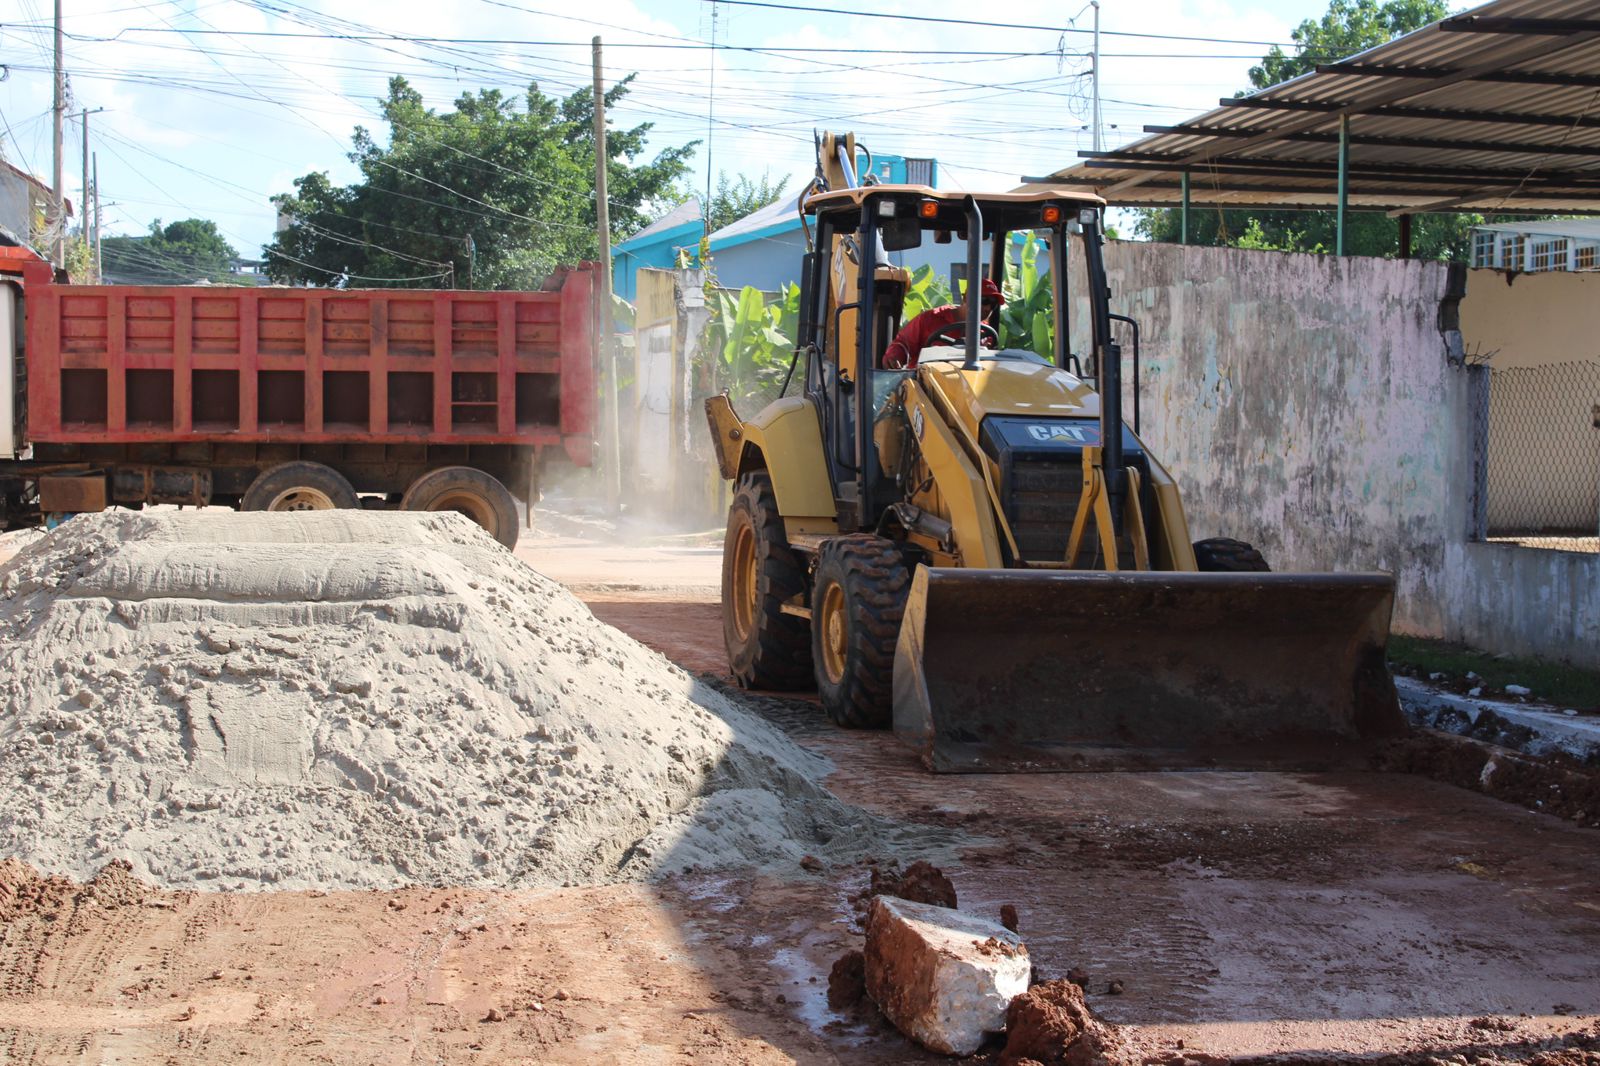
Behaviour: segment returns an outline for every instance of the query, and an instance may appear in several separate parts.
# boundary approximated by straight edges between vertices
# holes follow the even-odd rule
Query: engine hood
[[[917,374],[924,388],[940,393],[974,436],[986,415],[1012,415],[1033,418],[1082,418],[1099,416],[1098,393],[1081,379],[1062,368],[1029,360],[1002,357],[982,360],[975,370],[963,370],[959,362],[929,360],[918,365]]]

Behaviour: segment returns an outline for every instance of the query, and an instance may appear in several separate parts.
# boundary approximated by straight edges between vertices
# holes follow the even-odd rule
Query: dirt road
[[[993,842],[968,853],[952,875],[964,907],[997,914],[1001,903],[1017,904],[1032,952],[1049,976],[1080,967],[1090,974],[1091,1003],[1152,1051],[1181,1047],[1216,1054],[1443,1052],[1500,1048],[1594,1026],[1600,1004],[1600,834],[1433,781],[1390,774],[1299,775],[1226,773],[935,777],[922,772],[889,735],[835,730],[804,702],[770,700],[768,712],[838,767],[826,784],[842,797],[889,815],[961,828]],[[649,580],[608,583],[600,558],[530,542],[521,552],[536,568],[561,569],[601,617],[684,665],[727,677],[716,595],[720,557],[714,550],[663,557]],[[1124,982],[1121,996],[1105,994],[1112,978]]]
[[[836,765],[826,784],[844,798],[899,819],[927,824],[966,844],[940,860],[968,910],[991,914],[1014,903],[1033,956],[1046,977],[1086,970],[1089,1001],[1151,1059],[1286,1054],[1325,1060],[1379,1052],[1524,1060],[1550,1040],[1595,1033],[1600,1017],[1600,833],[1449,786],[1406,775],[1209,774],[938,777],[924,774],[888,735],[836,731],[805,701],[757,700],[763,713]],[[783,881],[700,875],[664,885],[497,892],[422,889],[387,893],[176,894],[150,891],[115,869],[84,889],[0,865],[0,1062],[456,1063],[909,1063],[949,1061],[919,1052],[867,1011],[836,1015],[825,1003],[827,965],[859,940],[851,898],[869,878],[867,866],[795,872]],[[717,549],[691,540],[612,546],[573,529],[524,539],[519,556],[581,592],[597,614],[690,668],[722,676]],[[1557,1050],[1549,1062],[1585,1062],[1578,1049]]]

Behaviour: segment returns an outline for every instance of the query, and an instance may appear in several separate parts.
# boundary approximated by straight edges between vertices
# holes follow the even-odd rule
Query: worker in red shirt
[[[882,365],[887,369],[910,369],[916,366],[922,349],[937,337],[952,344],[963,342],[965,337],[966,302],[962,301],[926,310],[904,325],[887,348]],[[982,316],[988,321],[1003,304],[1004,298],[999,287],[992,279],[984,277],[981,286]],[[980,323],[980,344],[985,347],[996,347],[995,332],[984,323]]]

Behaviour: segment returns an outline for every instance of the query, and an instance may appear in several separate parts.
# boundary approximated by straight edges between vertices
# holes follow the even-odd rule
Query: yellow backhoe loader
[[[1316,768],[1346,765],[1404,727],[1385,660],[1394,587],[1387,573],[1273,574],[1249,545],[1222,539],[1191,543],[1177,484],[1137,433],[1122,417],[1123,352],[1113,335],[1114,321],[1130,332],[1137,397],[1137,325],[1112,313],[1101,249],[1101,200],[1070,189],[986,195],[938,192],[926,186],[858,183],[853,135],[819,137],[817,178],[801,198],[811,250],[803,257],[796,390],[743,421],[724,395],[706,403],[722,475],[736,481],[726,537],[721,598],[731,671],[744,687],[782,690],[816,686],[826,713],[846,727],[893,727],[936,772],[1188,768]],[[965,248],[953,271],[1001,284],[1013,234],[1033,234],[1047,246],[1053,322],[1027,347],[999,347],[996,315],[985,320],[979,284],[966,284],[959,321],[933,335],[912,368],[886,369],[883,356],[900,327],[911,272],[890,260],[913,249]]]

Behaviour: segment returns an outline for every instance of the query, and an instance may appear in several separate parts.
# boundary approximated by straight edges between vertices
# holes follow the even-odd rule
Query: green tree
[[[720,172],[707,213],[707,231],[713,233],[725,226],[777,201],[783,194],[788,183],[788,177],[772,180],[766,170],[756,180],[742,173],[731,181],[725,172]]]
[[[492,89],[460,95],[451,112],[433,111],[403,78],[393,77],[381,108],[390,135],[383,145],[365,128],[356,128],[350,158],[362,172],[359,182],[337,187],[320,171],[295,179],[295,191],[272,198],[286,224],[264,248],[268,276],[282,282],[362,286],[451,284],[478,289],[536,288],[555,265],[597,258],[597,209],[594,178],[593,93],[586,87],[561,100],[545,95],[533,84],[519,101]],[[684,173],[695,143],[665,150],[648,162],[635,163],[651,126],[607,130],[609,222],[613,234],[631,233],[645,223],[644,206],[661,200]],[[627,93],[631,75],[606,92],[607,107],[615,106]]]
[[[1313,70],[1317,64],[1335,62],[1446,17],[1450,10],[1445,0],[1333,0],[1321,20],[1304,20],[1291,34],[1297,47],[1292,55],[1275,46],[1249,74],[1253,89],[1264,89]],[[1191,209],[1189,244],[1326,253],[1336,246],[1336,219],[1333,211],[1271,211]],[[1425,214],[1413,216],[1412,253],[1417,258],[1466,259],[1471,228],[1486,221],[1479,214]],[[1351,254],[1392,257],[1398,254],[1398,221],[1376,212],[1353,212],[1347,217],[1346,248]],[[1181,237],[1181,212],[1176,209],[1158,209],[1141,212],[1133,228],[1141,238],[1176,243]]]
[[[123,283],[140,284],[191,284],[199,281],[226,282],[233,280],[238,254],[212,221],[190,218],[163,225],[159,219],[153,222],[148,235],[139,237],[121,236],[104,238],[102,242],[103,267],[107,277]]]
[[[1445,0],[1334,0],[1320,20],[1306,19],[1290,33],[1297,47],[1293,56],[1274,45],[1260,64],[1249,71],[1250,84],[1259,91],[1311,71],[1318,65],[1338,61],[1447,17],[1451,11]]]

